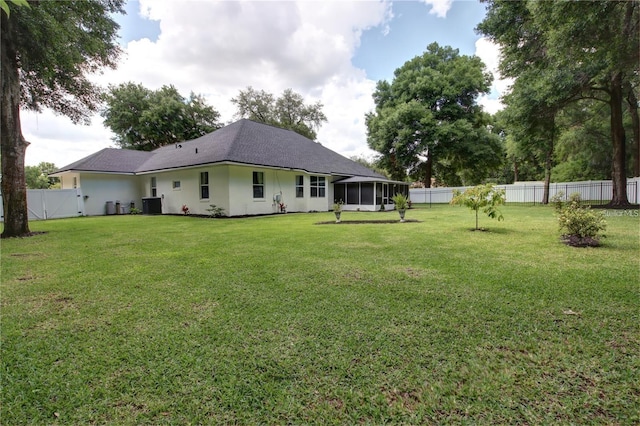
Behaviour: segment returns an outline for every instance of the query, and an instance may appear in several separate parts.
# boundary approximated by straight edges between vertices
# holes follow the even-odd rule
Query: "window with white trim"
[[[156,177],[151,177],[150,182],[150,187],[151,197],[157,197],[157,184]]]
[[[253,174],[253,199],[264,199],[264,172],[260,172],[254,171]]]
[[[172,186],[173,189],[176,190],[180,190],[181,188],[181,181],[173,181]]]
[[[209,177],[208,172],[201,172],[200,175],[200,199],[209,199]]]
[[[301,198],[304,197],[304,176],[300,175],[295,176],[296,181],[296,185],[295,189],[297,198]]]
[[[323,176],[310,176],[310,197],[317,198],[324,198],[326,195],[326,178]]]

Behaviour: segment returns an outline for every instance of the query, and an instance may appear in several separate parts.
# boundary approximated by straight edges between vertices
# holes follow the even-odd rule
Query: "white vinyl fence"
[[[583,182],[551,183],[549,190],[550,199],[559,192],[563,192],[566,198],[573,193],[579,193],[584,201],[594,204],[607,204],[613,198],[613,186],[611,181],[585,181]],[[522,203],[537,204],[541,203],[544,191],[544,182],[522,182],[509,185],[496,185],[496,187],[505,189],[507,203]],[[470,187],[456,187],[458,188],[410,188],[410,198],[413,203],[425,203],[430,204],[449,203],[453,196],[452,191],[456,189],[463,191]],[[640,199],[640,177],[627,180],[627,193],[628,201],[633,204],[638,204]]]
[[[61,189],[57,190],[41,189],[28,189],[27,196],[28,220],[41,220],[72,217],[85,215],[84,208],[84,204],[80,189]],[[4,221],[4,213],[3,208],[2,197],[0,194],[0,221]]]

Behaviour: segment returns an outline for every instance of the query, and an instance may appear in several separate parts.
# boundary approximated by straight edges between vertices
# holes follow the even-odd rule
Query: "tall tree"
[[[247,118],[259,122],[294,131],[312,140],[316,139],[318,130],[322,123],[328,120],[322,111],[323,105],[319,102],[307,105],[302,96],[291,89],[286,89],[279,98],[263,90],[258,91],[249,86],[246,90],[241,90],[236,98],[230,99],[237,107],[236,117],[241,118]]]
[[[25,173],[25,155],[28,144],[22,133],[20,119],[20,107],[36,111],[46,107],[67,116],[74,122],[88,122],[89,115],[96,110],[100,101],[100,89],[88,80],[88,75],[104,67],[115,67],[117,58],[120,51],[117,44],[117,32],[118,26],[112,17],[114,13],[123,13],[124,0],[44,1],[29,1],[30,7],[13,7],[10,14],[1,11],[1,24],[0,59],[2,88],[1,129],[2,194],[5,216],[2,238],[29,235]]]
[[[368,113],[366,117],[369,147],[381,154],[380,162],[395,179],[402,180],[408,174],[420,180],[427,187],[431,186],[432,176],[436,176],[444,183],[455,185],[462,183],[478,183],[501,164],[503,156],[500,137],[490,131],[491,119],[477,103],[478,96],[489,91],[492,76],[484,71],[484,65],[479,58],[460,55],[458,50],[432,43],[422,56],[415,57],[396,70],[393,82],[379,81],[373,96],[376,106],[375,112]]]
[[[184,98],[174,86],[164,86],[155,91],[146,88],[139,84],[129,82],[114,86],[110,86],[108,94],[104,97],[106,105],[101,114],[105,119],[103,123],[113,131],[116,144],[123,148],[150,151],[162,146],[196,138],[211,132],[221,127],[219,122],[220,114],[212,106],[208,105],[203,97],[192,92],[188,98]]]
[[[518,78],[529,73],[530,68],[561,70],[557,75],[564,80],[569,74],[573,83],[567,87],[556,83],[557,88],[563,92],[565,101],[591,98],[604,102],[609,106],[612,156],[613,197],[610,204],[614,206],[624,206],[628,204],[626,189],[626,148],[623,115],[624,89],[630,81],[637,80],[640,49],[640,2],[600,1],[514,2],[502,0],[486,0],[488,7],[486,18],[477,28],[499,44],[502,51],[501,70],[503,75]],[[629,110],[637,112],[637,107]]]

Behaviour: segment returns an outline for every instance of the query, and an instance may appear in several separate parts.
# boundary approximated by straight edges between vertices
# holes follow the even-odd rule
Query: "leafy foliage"
[[[211,204],[209,208],[206,210],[210,213],[210,217],[215,218],[225,216],[224,209],[224,208]]]
[[[52,163],[46,162],[42,162],[35,166],[25,166],[25,175],[27,188],[32,189],[48,189],[60,182],[58,178],[50,178],[47,176],[58,168]]]
[[[405,210],[409,208],[408,198],[403,194],[401,193],[396,193],[392,198],[394,205],[397,210]]]
[[[319,102],[309,105],[305,104],[302,96],[291,89],[286,89],[279,98],[263,90],[257,91],[250,86],[245,90],[241,90],[237,97],[231,100],[237,107],[237,117],[244,118],[282,128],[291,130],[314,141],[317,136],[316,131],[327,118],[322,111],[323,105]]]
[[[598,246],[600,238],[604,236],[603,232],[606,230],[606,222],[602,213],[591,210],[589,206],[582,206],[579,192],[571,194],[568,201],[563,201],[564,193],[561,191],[552,198],[558,219],[559,226],[564,240],[568,245],[581,247],[588,246]]]
[[[504,219],[503,215],[497,207],[505,203],[505,189],[495,188],[493,184],[486,184],[482,185],[478,185],[463,192],[454,188],[453,192],[454,196],[449,204],[456,205],[462,205],[467,207],[475,212],[476,222],[475,230],[479,230],[478,217],[480,208],[490,218],[500,221]]]
[[[394,80],[390,83],[386,81],[379,81],[373,96],[376,104],[376,111],[366,115],[368,146],[381,154],[380,162],[389,172],[393,179],[402,180],[409,174],[429,187],[432,176],[437,175],[442,183],[455,185],[461,182],[480,182],[490,171],[499,168],[503,155],[499,137],[489,130],[490,118],[476,102],[478,96],[489,91],[491,76],[484,71],[484,66],[479,58],[460,55],[458,50],[432,43],[422,56],[415,57],[396,70]]]
[[[103,123],[115,133],[115,142],[122,148],[150,151],[165,145],[198,138],[221,127],[219,122],[220,114],[212,106],[208,105],[202,95],[197,95],[192,92],[188,98],[183,97],[174,86],[164,86],[155,91],[146,88],[139,84],[130,82],[110,87],[109,92],[105,97],[106,106],[101,114],[105,119]]]
[[[0,0],[0,9],[1,9],[5,12],[8,17],[10,16],[10,10],[9,5],[8,5],[6,0]],[[14,5],[26,7],[30,7],[27,1],[28,0],[8,0],[11,1]]]
[[[117,42],[118,24],[112,19],[112,14],[123,12],[123,0],[58,1],[43,1],[30,3],[31,8],[15,8],[11,16],[13,37],[11,37],[18,54],[22,95],[22,107],[30,110],[41,111],[44,106],[70,118],[74,122],[89,123],[90,114],[96,111],[101,103],[101,88],[90,81],[88,76],[104,67],[115,68],[117,59],[121,52]]]
[[[564,108],[558,119],[560,133],[557,139],[554,154],[554,165],[552,173],[556,182],[565,182],[591,180],[605,180],[610,178],[611,174],[612,152],[610,148],[610,120],[608,108],[604,103],[589,99],[578,101]]]

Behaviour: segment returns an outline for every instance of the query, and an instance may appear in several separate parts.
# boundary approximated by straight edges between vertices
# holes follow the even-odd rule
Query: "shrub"
[[[605,236],[602,232],[606,230],[606,222],[602,213],[591,210],[589,206],[582,206],[580,194],[576,193],[571,194],[568,201],[563,201],[564,193],[559,191],[551,200],[554,205],[558,219],[559,227],[562,234],[562,238],[566,244],[577,247],[583,247],[590,246],[595,247],[600,245],[600,238]]]
[[[404,194],[400,193],[396,193],[392,198],[392,200],[395,206],[395,209],[400,210],[406,210],[409,206],[407,197]]]
[[[207,210],[210,214],[208,215],[213,218],[220,217],[224,216],[224,208],[211,204]]]
[[[505,204],[505,189],[494,188],[493,184],[484,184],[470,188],[462,192],[456,189],[453,190],[454,197],[449,203],[453,205],[463,205],[475,211],[476,221],[476,225],[475,230],[479,230],[478,221],[479,210],[482,208],[484,213],[489,217],[498,219],[498,221],[505,220],[497,206]]]

